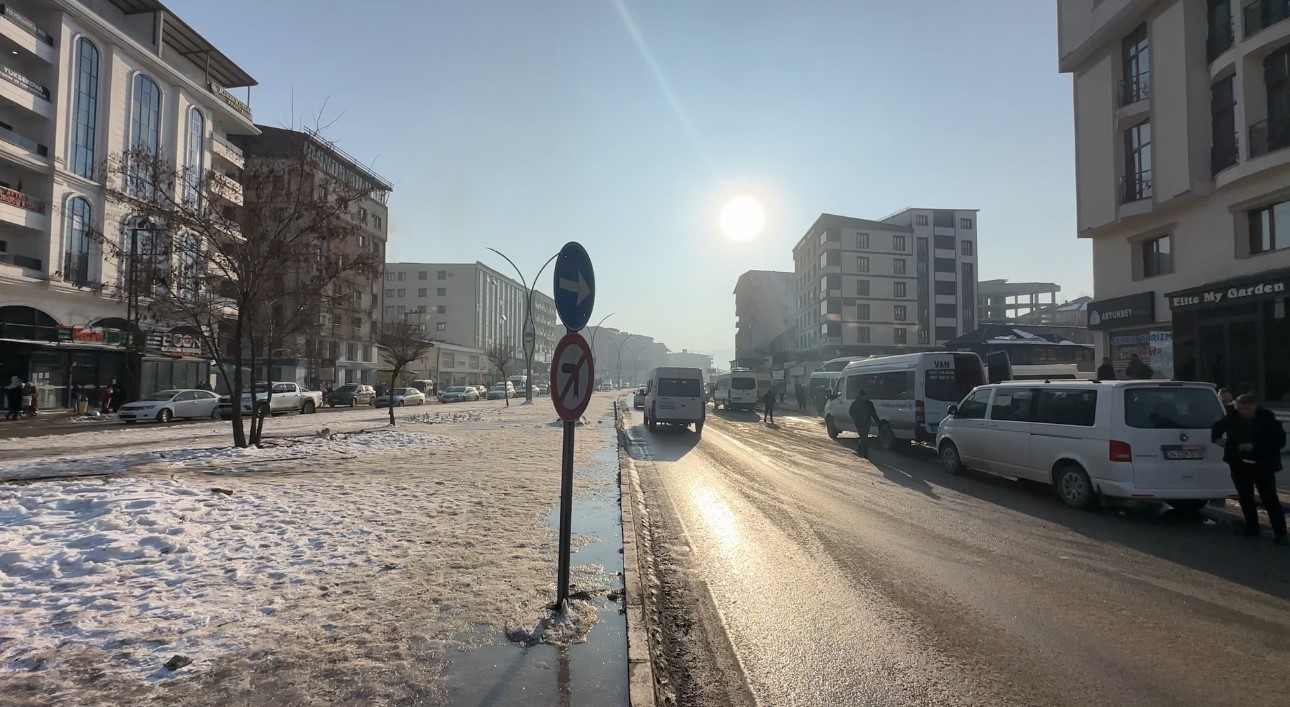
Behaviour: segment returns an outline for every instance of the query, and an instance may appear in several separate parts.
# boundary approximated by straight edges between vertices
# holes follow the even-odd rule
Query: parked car
[[[256,402],[254,406],[257,415],[273,415],[297,412],[303,414],[313,414],[322,404],[322,392],[305,390],[295,383],[288,382],[256,383]],[[232,419],[232,403],[230,395],[219,396],[219,413],[222,419]],[[249,416],[252,411],[251,393],[248,389],[242,396],[241,405],[242,414]]]
[[[140,421],[153,421],[164,423],[176,418],[215,418],[219,400],[219,396],[209,391],[194,389],[170,389],[151,394],[140,400],[123,405],[117,413],[119,418],[127,424],[133,424]]]
[[[610,382],[607,381],[600,384],[598,390],[603,392],[610,391],[614,390],[614,385]]]
[[[509,382],[495,384],[486,392],[486,400],[508,399],[516,397],[516,392],[514,386]]]
[[[417,389],[409,387],[410,388],[394,388],[389,393],[375,397],[375,407],[388,407],[392,396],[394,406],[401,407],[405,406],[424,405],[426,401],[425,395]]]
[[[480,384],[476,384],[472,386],[475,390],[479,399],[487,399],[488,388],[487,386]]]
[[[375,389],[369,385],[348,384],[334,390],[327,396],[326,402],[330,407],[343,406],[354,407],[360,405],[369,405],[376,397]]]
[[[438,397],[440,403],[467,402],[477,401],[479,398],[478,393],[473,386],[452,386],[442,390]]]
[[[640,387],[635,392],[633,396],[633,407],[636,409],[644,409],[646,397],[646,387]]]
[[[1162,501],[1177,509],[1201,509],[1209,500],[1224,499],[1233,489],[1221,447],[1210,443],[1210,426],[1225,414],[1221,402],[1211,384],[1152,380],[1102,382],[1065,381],[1049,383],[1019,382],[981,385],[952,407],[938,428],[937,447],[944,470],[952,474],[970,468],[994,474],[1054,485],[1063,503],[1084,509],[1096,505],[1101,496]]]

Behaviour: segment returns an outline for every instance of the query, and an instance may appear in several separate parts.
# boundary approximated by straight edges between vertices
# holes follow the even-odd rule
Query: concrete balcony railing
[[[23,270],[23,275],[29,277],[34,277],[43,274],[44,268],[43,261],[37,258],[15,254],[0,252],[0,265],[7,266]]]
[[[213,154],[240,169],[244,168],[245,162],[242,150],[233,144],[217,134],[214,134],[211,146]]]
[[[8,66],[0,65],[0,77],[33,95],[42,98],[46,101],[50,100],[50,92],[48,88],[40,84],[29,78],[20,72]]]
[[[39,143],[16,132],[4,123],[0,123],[0,141],[17,147],[30,154],[44,158],[48,158],[48,148],[44,145]]]
[[[240,183],[218,172],[210,172],[208,179],[208,187],[210,194],[234,204],[241,206],[243,202],[243,189]]]

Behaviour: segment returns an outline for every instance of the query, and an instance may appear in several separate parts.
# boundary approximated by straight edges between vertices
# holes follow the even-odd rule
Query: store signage
[[[1283,275],[1278,278],[1274,278],[1263,281],[1248,282],[1235,286],[1195,290],[1169,295],[1171,308],[1176,310],[1195,306],[1224,304],[1229,302],[1247,300],[1283,295],[1287,292],[1290,281],[1290,276]]]
[[[1087,305],[1088,329],[1115,329],[1153,323],[1155,319],[1155,295],[1154,290],[1127,296],[1092,302]]]
[[[252,117],[252,112],[249,106],[228,91],[222,87],[214,83],[209,83],[208,88],[211,92],[222,100],[231,107],[246,116],[248,119]]]
[[[204,343],[201,337],[175,332],[154,332],[149,337],[149,348],[165,353],[183,355],[202,355],[204,351]]]
[[[87,343],[101,344],[119,346],[125,342],[122,330],[94,327],[59,327],[59,340],[64,342]]]

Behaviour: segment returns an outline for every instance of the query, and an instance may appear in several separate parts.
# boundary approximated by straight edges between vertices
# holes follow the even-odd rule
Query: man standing
[[[1287,523],[1277,494],[1275,474],[1281,470],[1280,451],[1286,444],[1286,434],[1273,413],[1258,405],[1258,399],[1249,393],[1236,398],[1236,409],[1214,425],[1211,436],[1213,441],[1224,446],[1224,461],[1228,463],[1246,524],[1237,533],[1246,536],[1257,536],[1260,532],[1257,508],[1254,497],[1256,489],[1267,512],[1278,544],[1287,544]]]
[[[10,383],[5,387],[6,420],[16,420],[20,418],[22,409],[22,393],[23,385],[20,379],[16,376],[12,376]]]
[[[865,391],[861,388],[849,408],[849,413],[859,435],[859,441],[856,452],[857,456],[869,457],[868,447],[867,443],[871,422],[880,424],[880,420],[877,415],[873,403],[869,400]]]
[[[797,383],[795,387],[795,395],[798,407],[800,411],[805,412],[806,410],[806,393],[805,388],[801,383]]]
[[[1116,380],[1116,375],[1115,370],[1110,357],[1104,357],[1102,364],[1097,368],[1096,373],[1098,380],[1105,381]]]
[[[765,407],[765,414],[763,422],[770,424],[774,424],[774,409],[778,395],[774,385],[771,385],[767,392],[763,395],[762,400]]]
[[[1139,379],[1150,379],[1153,375],[1153,369],[1140,359],[1139,355],[1135,353],[1130,355],[1130,360],[1125,372],[1128,379],[1132,380]]]
[[[1225,414],[1231,414],[1236,412],[1236,407],[1234,397],[1228,388],[1219,388],[1218,393],[1225,410]]]

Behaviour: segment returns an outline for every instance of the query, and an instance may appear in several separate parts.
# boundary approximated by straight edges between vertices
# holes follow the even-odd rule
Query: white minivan
[[[759,399],[757,374],[749,369],[741,369],[737,368],[726,374],[721,375],[717,380],[713,393],[713,405],[714,411],[723,407],[727,410],[741,410],[750,411],[754,409]]]
[[[655,430],[658,424],[685,425],[693,424],[696,433],[701,433],[706,417],[706,407],[704,401],[704,375],[702,369],[686,367],[660,367],[650,371],[645,390],[645,424],[651,430]]]
[[[1226,498],[1233,490],[1222,449],[1210,442],[1211,425],[1225,415],[1213,384],[1156,380],[1112,381],[1013,382],[981,386],[966,396],[941,423],[937,444],[943,468],[951,474],[967,468],[1054,485],[1061,499],[1070,506],[1085,508],[1097,504],[1099,496],[1163,501],[1178,509],[1201,509],[1209,500]]]

